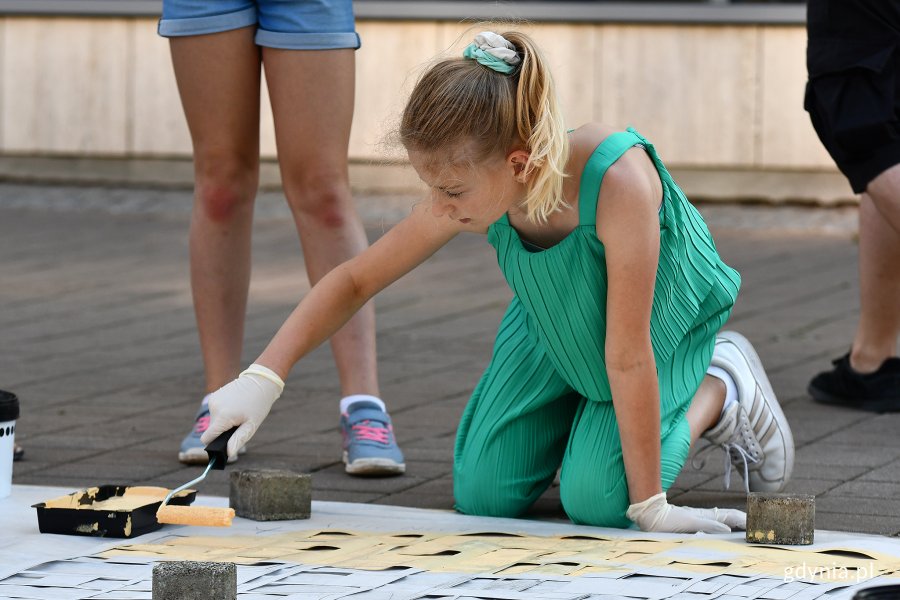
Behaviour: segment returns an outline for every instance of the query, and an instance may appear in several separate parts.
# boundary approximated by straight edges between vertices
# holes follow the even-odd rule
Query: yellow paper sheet
[[[782,577],[796,573],[797,579],[812,578],[816,581],[838,583],[849,577],[863,581],[882,575],[900,575],[900,557],[848,550],[825,552],[752,545],[739,541],[693,538],[681,540],[611,539],[587,537],[547,537],[522,535],[417,533],[379,533],[312,530],[264,536],[171,538],[162,543],[125,545],[103,553],[104,558],[136,554],[176,560],[226,561],[247,564],[276,561],[359,569],[383,570],[402,566],[440,572],[569,575],[663,568],[691,574],[720,573]]]

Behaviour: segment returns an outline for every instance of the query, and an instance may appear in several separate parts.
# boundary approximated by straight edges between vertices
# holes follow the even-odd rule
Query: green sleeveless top
[[[506,214],[488,228],[488,241],[496,248],[499,265],[509,285],[526,312],[529,332],[536,345],[545,351],[558,372],[575,391],[593,401],[612,401],[605,360],[607,276],[604,247],[596,235],[596,212],[598,196],[603,177],[608,168],[629,149],[637,145],[643,146],[655,164],[662,182],[664,196],[660,213],[660,251],[650,323],[652,342],[658,373],[680,359],[675,353],[690,331],[733,305],[739,285],[739,274],[721,261],[705,223],[666,170],[652,145],[632,128],[609,136],[596,148],[585,165],[579,187],[579,225],[557,245],[541,251],[530,250],[509,223]],[[709,365],[696,365],[694,369],[701,369],[700,378]],[[720,286],[717,294],[710,293],[714,286]]]

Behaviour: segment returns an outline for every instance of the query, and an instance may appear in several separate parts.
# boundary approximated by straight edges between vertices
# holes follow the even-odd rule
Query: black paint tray
[[[41,533],[49,533],[121,538],[134,537],[157,530],[162,526],[156,519],[156,512],[169,490],[161,487],[137,487],[104,485],[84,490],[33,505],[37,510],[39,529]],[[184,490],[170,499],[169,504],[188,505],[196,498],[196,490]]]

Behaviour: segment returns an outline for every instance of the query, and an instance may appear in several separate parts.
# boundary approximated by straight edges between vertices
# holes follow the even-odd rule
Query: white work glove
[[[644,532],[691,533],[702,532],[709,533],[729,533],[732,528],[742,530],[746,529],[746,513],[735,509],[704,509],[670,505],[667,501],[665,492],[653,496],[639,503],[630,505],[626,513],[626,517],[636,523]]]
[[[229,457],[235,456],[240,448],[244,446],[254,434],[284,389],[284,383],[276,373],[264,366],[257,364],[253,364],[235,379],[210,395],[208,402],[210,413],[210,425],[201,437],[201,443],[207,445],[223,433],[234,427],[239,426],[227,444],[227,453]]]

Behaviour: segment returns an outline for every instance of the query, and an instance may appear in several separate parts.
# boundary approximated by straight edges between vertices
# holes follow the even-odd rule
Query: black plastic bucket
[[[0,389],[0,498],[4,498],[10,495],[12,480],[12,467],[15,444],[14,440],[16,421],[19,416],[19,401],[15,394]]]
[[[853,600],[896,600],[900,599],[900,585],[885,585],[862,589],[853,596]]]

